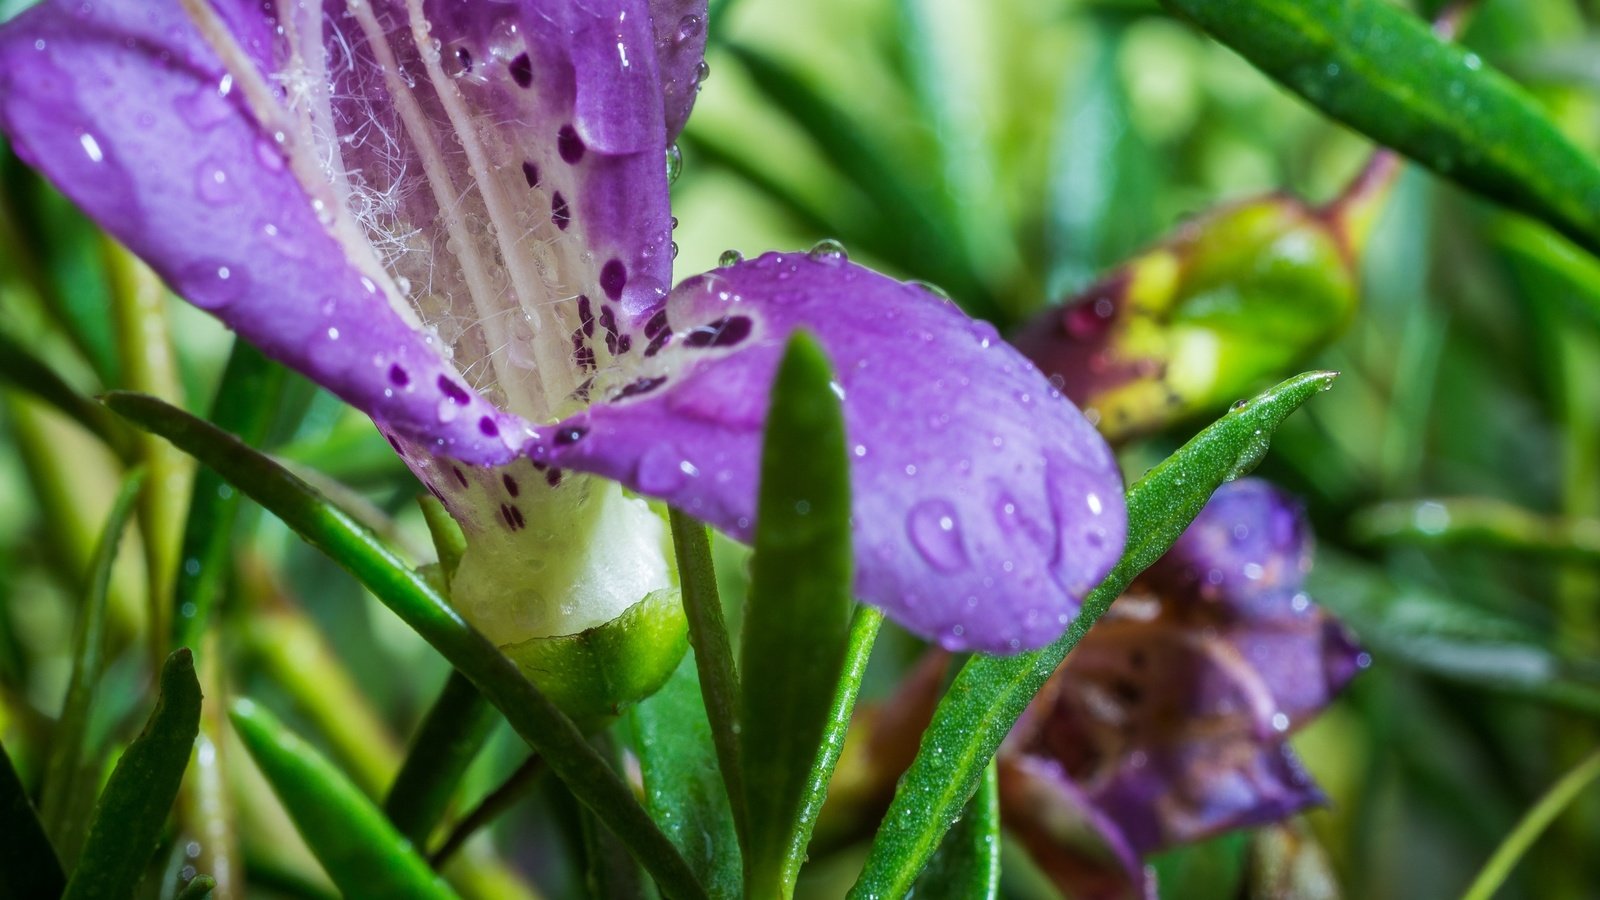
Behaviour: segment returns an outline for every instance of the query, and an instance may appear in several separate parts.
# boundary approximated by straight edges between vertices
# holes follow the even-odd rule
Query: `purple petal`
[[[1172,846],[1200,841],[1226,831],[1279,821],[1326,800],[1284,742],[1262,746],[1239,740],[1198,742],[1179,745],[1135,760],[1138,764],[1121,767],[1110,780],[1087,787],[1092,802],[1114,822],[1137,854],[1144,855]]]
[[[589,412],[562,423],[536,450],[543,462],[612,477],[747,540],[753,532],[762,429],[772,377],[791,331],[804,327],[818,336],[835,366],[851,450],[859,597],[883,608],[908,628],[952,648],[1010,651],[1039,646],[1056,638],[1121,552],[1126,524],[1119,473],[1105,443],[1071,405],[993,331],[920,287],[902,284],[828,254],[771,255],[689,279],[671,294],[663,318],[646,326],[651,367],[630,373],[626,382],[604,386]]]
[[[650,5],[656,40],[657,55],[662,86],[667,136],[669,141],[681,132],[700,89],[707,32],[707,0],[651,0]]]
[[[1054,761],[1035,757],[1003,755],[998,762],[1002,819],[1008,832],[1023,844],[1035,863],[1065,896],[1087,900],[1136,900],[1156,897],[1155,884],[1115,821],[1095,806]]]
[[[268,353],[307,374],[396,430],[470,462],[498,462],[512,456],[507,439],[521,430],[520,420],[497,412],[472,393],[355,257],[349,244],[338,240],[313,208],[313,198],[287,165],[282,148],[249,112],[240,89],[174,2],[81,4],[72,0],[49,0],[0,29],[0,122],[21,157],[39,169],[104,227],[146,260],[181,294],[215,314]],[[229,10],[250,64],[271,58],[260,20]],[[479,426],[491,422],[495,436]]]

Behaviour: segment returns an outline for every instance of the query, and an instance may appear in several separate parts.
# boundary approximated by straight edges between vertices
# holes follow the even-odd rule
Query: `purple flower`
[[[853,264],[837,253],[773,254],[687,279],[670,293],[672,245],[665,159],[699,86],[705,2],[330,0],[166,0],[95,4],[48,0],[0,31],[0,121],[17,151],[187,296],[271,354],[368,413],[462,524],[470,544],[451,593],[466,615],[501,643],[597,625],[670,582],[659,517],[619,487],[668,502],[742,540],[751,537],[767,391],[789,334],[800,327],[816,334],[836,367],[852,455],[859,596],[949,647],[1009,651],[1054,639],[1120,553],[1126,524],[1119,476],[1108,449],[1079,413],[987,325],[971,321],[938,297]]]
[[[1153,889],[1139,861],[1150,853],[1233,829],[1277,821],[1323,799],[1288,747],[1286,738],[1324,708],[1368,660],[1341,626],[1300,591],[1311,560],[1311,540],[1299,505],[1264,481],[1246,479],[1221,488],[1179,542],[1126,593],[1073,651],[1009,737],[1001,757],[1002,809],[1009,827],[1059,885],[1076,897],[1141,897]]]

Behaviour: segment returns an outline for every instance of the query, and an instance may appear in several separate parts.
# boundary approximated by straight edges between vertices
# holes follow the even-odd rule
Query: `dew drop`
[[[666,170],[669,184],[676,182],[681,174],[683,166],[683,157],[681,149],[677,143],[673,143],[666,149]]]
[[[740,263],[744,260],[742,253],[734,249],[727,249],[719,256],[718,263],[719,267],[728,267],[736,265]]]
[[[969,562],[955,507],[948,500],[936,499],[922,501],[913,508],[908,517],[907,530],[909,538],[925,561],[936,570],[943,573],[952,573],[968,568]]]
[[[836,265],[848,259],[847,252],[841,243],[833,239],[823,239],[817,243],[807,252],[807,256],[812,260]]]

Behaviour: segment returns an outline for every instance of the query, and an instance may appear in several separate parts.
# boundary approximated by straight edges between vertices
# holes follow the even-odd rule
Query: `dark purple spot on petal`
[[[531,86],[533,79],[533,72],[531,60],[527,53],[521,53],[509,63],[508,70],[514,81],[522,88],[527,88]]]
[[[630,397],[642,395],[655,390],[667,381],[667,376],[657,376],[640,378],[624,386],[614,395],[613,400],[618,400]]]
[[[410,383],[410,376],[406,369],[397,363],[390,366],[388,377],[392,385],[403,388]]]
[[[431,494],[442,503],[445,503],[445,497],[435,486],[430,483],[425,483],[425,485]]]
[[[478,425],[480,432],[486,436],[491,437],[496,437],[499,433],[499,427],[491,416],[485,416],[479,419]]]
[[[509,474],[503,474],[503,484],[508,494],[514,498],[519,496],[520,488],[516,480]]]
[[[653,338],[649,344],[643,354],[645,358],[653,357],[671,341],[674,335],[671,331],[664,331]]]
[[[529,460],[536,471],[544,472],[548,466],[548,464],[539,460]]]
[[[558,446],[568,446],[573,444],[586,435],[588,429],[581,427],[575,426],[571,426],[555,432],[554,443]]]
[[[463,488],[467,488],[469,484],[468,480],[463,471],[457,466],[451,466],[452,472],[459,485]]]
[[[451,381],[446,376],[440,375],[437,380],[438,387],[451,401],[458,405],[464,406],[469,403],[469,396],[465,390]]]
[[[631,336],[623,332],[617,338],[617,348],[614,354],[619,355],[628,353],[631,348]]]
[[[586,336],[593,336],[594,320],[591,303],[587,295],[579,294],[578,299],[578,310],[581,329]]]
[[[728,316],[688,331],[684,338],[686,345],[697,348],[733,346],[741,342],[751,334],[752,322],[748,316]]]
[[[583,329],[579,328],[572,333],[571,338],[573,349],[572,357],[576,364],[585,369],[592,370],[596,367],[596,359],[593,349],[586,343]]]
[[[557,135],[557,146],[560,157],[567,163],[575,165],[584,157],[586,146],[571,124],[562,126]]]
[[[469,73],[472,71],[474,62],[473,56],[469,49],[465,47],[457,47],[455,51],[455,57],[463,73]]]
[[[392,435],[386,433],[385,436],[392,448],[399,454],[404,455],[404,453],[398,440]]]
[[[525,518],[518,508],[512,505],[506,504],[502,504],[500,511],[503,519],[511,530],[520,530],[525,527]]]
[[[619,260],[614,258],[607,261],[602,267],[599,277],[599,282],[607,297],[613,300],[619,299],[626,284],[627,278],[627,271],[625,265]]]
[[[565,231],[571,224],[571,214],[567,202],[561,193],[558,191],[553,194],[552,201],[552,221],[559,229]]]
[[[530,161],[524,161],[522,164],[522,169],[526,182],[530,188],[537,188],[540,182],[540,175],[539,170],[536,164]]]
[[[646,338],[653,339],[667,327],[667,313],[664,307],[653,314],[646,322],[644,326],[644,334]]]
[[[562,477],[562,471],[559,469],[550,469],[545,475],[545,479],[548,485],[552,487],[558,486]]]
[[[615,315],[610,306],[602,305],[599,322],[605,333],[605,338],[608,351],[613,355],[618,355],[618,332]]]

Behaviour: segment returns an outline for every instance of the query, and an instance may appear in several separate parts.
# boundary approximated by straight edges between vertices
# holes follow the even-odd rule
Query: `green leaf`
[[[233,703],[229,712],[237,733],[294,822],[295,826],[336,886],[348,896],[451,898],[456,896],[403,835],[395,829],[381,811],[338,768],[259,705],[245,698]]]
[[[975,655],[961,668],[924,735],[920,751],[902,779],[851,896],[857,898],[900,896],[909,890],[983,777],[984,769],[1029,702],[1088,629],[1140,572],[1158,560],[1185,530],[1219,485],[1248,473],[1261,459],[1278,424],[1310,398],[1330,386],[1337,373],[1314,372],[1296,376],[1236,407],[1150,471],[1128,491],[1128,541],[1122,558],[1104,582],[1085,599],[1083,608],[1062,637],[1044,649],[1006,657]]]
[[[639,804],[628,785],[586,742],[577,727],[522,675],[518,667],[456,613],[432,586],[347,512],[334,505],[281,466],[213,426],[156,399],[135,394],[113,393],[105,399],[114,412],[164,437],[218,471],[228,481],[278,517],[295,532],[351,572],[374,595],[435,648],[487,698],[583,803],[620,837],[669,896],[689,898],[705,895],[684,861]]]
[[[199,647],[207,620],[231,568],[232,535],[241,499],[213,469],[203,468],[195,474],[174,590],[173,645]],[[219,428],[239,436],[244,442],[254,445],[264,441],[275,416],[287,373],[244,340],[236,340],[211,407],[210,418]]]
[[[1526,814],[1498,848],[1463,896],[1463,900],[1492,900],[1516,864],[1538,838],[1578,797],[1590,784],[1600,777],[1600,751],[1588,756],[1577,766],[1562,777]]]
[[[743,770],[749,829],[746,862],[749,896],[789,897],[803,856],[802,817],[811,769],[824,735],[830,704],[844,666],[853,603],[849,476],[843,416],[827,359],[813,338],[802,333],[791,338],[774,383],[764,442],[758,511],[741,649],[740,760]]]
[[[198,735],[202,696],[191,652],[181,648],[168,656],[160,675],[160,696],[142,732],[122,754],[96,807],[80,859],[63,894],[64,900],[80,900],[131,896],[158,846]]]
[[[1600,164],[1563,136],[1528,93],[1469,51],[1436,38],[1425,23],[1388,0],[1162,0],[1167,6],[1185,15],[1268,74],[1334,118],[1479,193],[1544,220],[1592,252],[1600,253]]]
[[[59,376],[49,364],[33,353],[29,346],[0,330],[0,378],[16,387],[29,392],[71,418],[100,439],[122,459],[130,459],[134,451],[129,435],[122,425],[102,407],[80,393]]]
[[[85,817],[98,782],[98,767],[88,745],[88,731],[91,709],[106,662],[106,602],[113,564],[145,479],[142,468],[126,475],[94,551],[74,637],[73,664],[61,714],[51,738],[42,791],[42,815],[47,831],[68,867],[77,860],[87,821]]]
[[[6,874],[0,881],[0,897],[4,900],[29,900],[59,897],[66,883],[64,872],[28,794],[4,747],[0,744],[0,833],[6,836],[0,843],[0,871]]]
[[[412,739],[406,756],[387,793],[384,809],[395,827],[414,844],[424,847],[442,817],[466,770],[481,749],[500,717],[468,678],[453,670],[439,696],[432,705]]]
[[[719,755],[705,709],[695,649],[661,690],[632,708],[627,717],[633,733],[633,751],[638,759],[643,779],[645,806],[675,843],[712,897],[737,897],[742,895],[742,856],[729,802],[730,790],[719,775]],[[686,579],[684,587],[686,598],[690,590]]]
[[[738,729],[740,686],[718,589],[707,528],[676,509],[669,513],[684,608],[697,671],[694,693],[703,705],[735,828],[743,848],[748,837],[744,781],[739,754]]]
[[[816,87],[794,68],[752,47],[727,43],[726,48],[745,67],[754,84],[775,109],[789,116],[815,143],[824,156],[849,182],[872,200],[871,209],[886,218],[880,227],[859,232],[853,239],[872,242],[865,249],[933,281],[956,298],[970,314],[992,320],[1002,312],[975,271],[954,223],[927,182],[908,170],[905,159],[884,147],[876,134]]]
[[[1377,543],[1399,543],[1436,547],[1479,547],[1575,562],[1600,563],[1600,518],[1544,516],[1502,500],[1483,497],[1386,502],[1366,508],[1352,518],[1350,529],[1359,540]]]
[[[217,885],[215,879],[208,875],[197,875],[186,884],[177,893],[174,900],[210,900]]]
[[[1375,657],[1498,692],[1531,698],[1600,716],[1600,668],[1590,660],[1563,657],[1548,648],[1541,632],[1487,609],[1452,600],[1416,586],[1393,581],[1379,571],[1323,547],[1305,585],[1307,592],[1353,630]]]
[[[991,761],[978,788],[962,816],[951,828],[918,881],[914,896],[930,900],[993,900],[999,889],[1001,837],[997,772],[995,764]]]

